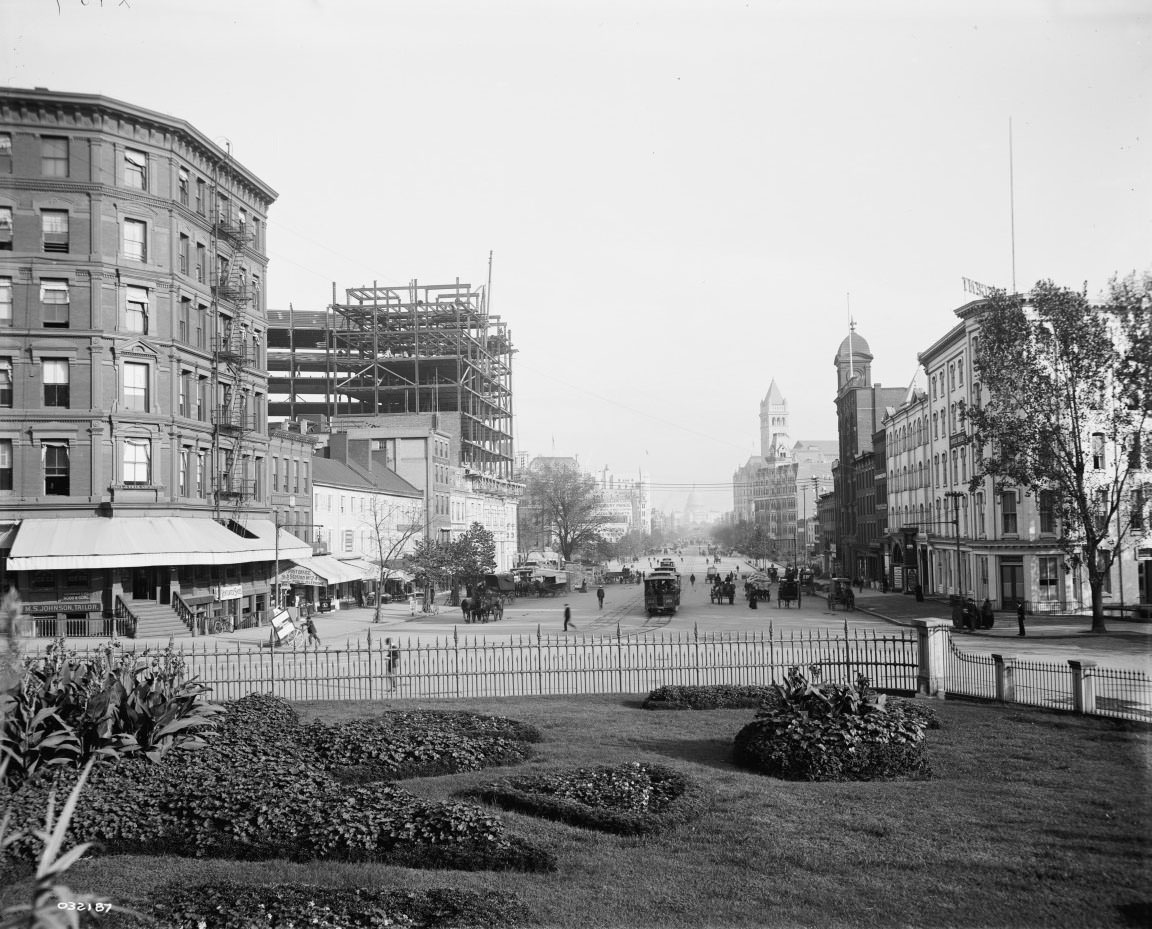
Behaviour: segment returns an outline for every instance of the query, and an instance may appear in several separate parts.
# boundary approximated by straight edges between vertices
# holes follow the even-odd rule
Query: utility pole
[[[962,604],[964,597],[964,593],[962,572],[960,560],[961,555],[959,529],[959,501],[963,494],[959,491],[946,491],[945,497],[951,499],[953,507],[953,523],[955,531],[956,541],[956,558],[957,588],[959,592],[960,599]]]

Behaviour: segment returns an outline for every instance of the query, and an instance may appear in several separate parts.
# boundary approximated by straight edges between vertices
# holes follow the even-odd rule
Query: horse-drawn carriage
[[[778,583],[777,604],[778,608],[782,605],[789,608],[794,600],[797,606],[801,607],[801,590],[799,582],[795,577],[786,577]]]
[[[838,604],[847,610],[854,610],[855,604],[855,595],[852,589],[851,579],[845,577],[831,578],[827,599],[828,609],[833,610]]]

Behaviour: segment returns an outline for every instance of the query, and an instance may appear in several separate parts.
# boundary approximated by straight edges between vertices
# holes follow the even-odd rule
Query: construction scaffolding
[[[504,321],[488,312],[486,288],[474,289],[458,280],[452,284],[420,284],[414,281],[405,286],[361,286],[347,289],[344,303],[338,302],[334,284],[332,306],[325,312],[269,311],[269,417],[290,419],[432,413],[460,415],[461,465],[493,476],[510,478],[513,470],[511,335]]]

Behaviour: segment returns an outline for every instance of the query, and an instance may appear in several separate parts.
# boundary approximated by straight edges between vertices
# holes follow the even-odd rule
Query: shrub
[[[698,811],[697,794],[684,774],[659,765],[634,762],[629,764],[564,770],[514,777],[480,787],[470,792],[483,800],[508,809],[557,820],[573,825],[621,834],[640,834],[651,833],[694,816]]]
[[[182,929],[201,925],[217,929],[250,929],[253,925],[274,926],[284,929],[364,929],[394,925],[403,929],[478,929],[507,929],[530,921],[528,911],[513,895],[442,888],[417,891],[354,889],[343,889],[303,884],[256,886],[227,882],[167,889],[152,909],[155,929]]]
[[[643,704],[643,709],[691,709],[696,710],[742,708],[757,708],[771,692],[771,687],[763,685],[712,685],[708,686],[664,686],[650,692]]]
[[[186,678],[184,657],[170,646],[160,651],[124,652],[118,644],[110,642],[91,656],[80,657],[58,638],[43,656],[25,658],[20,678],[0,696],[3,725],[0,734],[0,751],[8,760],[7,779],[14,787],[42,767],[77,765],[92,757],[103,758],[142,753],[155,762],[171,749],[194,749],[204,747],[202,734],[210,728],[220,708],[204,699],[209,689]]]
[[[871,691],[867,678],[859,675],[856,685],[818,684],[797,668],[790,668],[783,684],[775,686],[754,720],[735,736],[733,751],[734,762],[757,772],[791,780],[865,780],[899,777],[927,777],[930,769],[922,737],[931,715],[903,701],[889,703],[884,696]]]

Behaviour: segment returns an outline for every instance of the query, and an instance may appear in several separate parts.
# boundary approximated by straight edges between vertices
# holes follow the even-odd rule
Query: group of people
[[[710,598],[712,603],[723,603],[726,598],[728,605],[734,604],[736,589],[736,585],[734,575],[730,572],[723,579],[718,575],[714,576]]]

